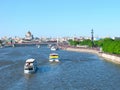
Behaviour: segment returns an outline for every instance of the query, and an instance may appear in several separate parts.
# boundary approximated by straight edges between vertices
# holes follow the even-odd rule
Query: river
[[[54,51],[50,51],[50,49],[44,46],[40,48],[38,48],[34,46],[27,46],[25,47],[19,47],[11,48],[13,47],[5,48],[1,48],[0,51],[0,90],[119,90],[120,88],[120,65],[115,64],[110,62],[108,62],[102,58],[101,58],[96,55],[88,53],[75,52],[60,50]],[[34,58],[37,60],[38,64],[38,69],[36,73],[28,75],[24,74],[24,64],[27,58],[28,59],[30,58]],[[58,63],[50,63],[48,60],[49,55],[51,52],[55,52],[59,54],[60,58],[60,62]]]

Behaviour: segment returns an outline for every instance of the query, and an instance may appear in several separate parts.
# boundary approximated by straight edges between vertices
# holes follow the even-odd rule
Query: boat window
[[[25,70],[29,70],[29,68],[25,68]]]
[[[29,68],[29,70],[33,70],[33,68]]]
[[[33,70],[33,68],[25,68],[25,70]]]
[[[50,55],[53,56],[59,56],[57,55]]]

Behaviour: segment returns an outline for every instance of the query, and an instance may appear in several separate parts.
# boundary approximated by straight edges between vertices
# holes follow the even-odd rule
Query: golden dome
[[[26,36],[30,37],[28,36],[32,36],[31,32],[29,30],[26,35]]]

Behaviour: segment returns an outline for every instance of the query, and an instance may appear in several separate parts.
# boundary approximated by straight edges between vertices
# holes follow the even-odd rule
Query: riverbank
[[[98,50],[85,48],[77,48],[70,47],[63,49],[69,51],[82,52],[91,53],[96,54],[101,57],[108,61],[115,62],[113,63],[120,64],[120,57],[118,56],[113,55],[101,52]]]

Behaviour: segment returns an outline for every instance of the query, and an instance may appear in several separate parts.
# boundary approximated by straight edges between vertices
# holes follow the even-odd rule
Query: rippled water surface
[[[34,46],[32,47],[28,46],[30,47],[22,47],[8,48],[4,48],[0,49],[0,90],[120,90],[120,65],[112,64],[114,63],[107,62],[101,58],[93,54],[85,53],[72,52],[60,50],[56,51],[60,56],[60,63],[49,63],[48,59],[49,55],[52,51],[51,52],[49,48],[45,47],[38,48]],[[23,73],[23,67],[26,59],[28,59],[29,58],[34,58],[37,60],[38,64],[38,69],[36,73],[27,75]]]

